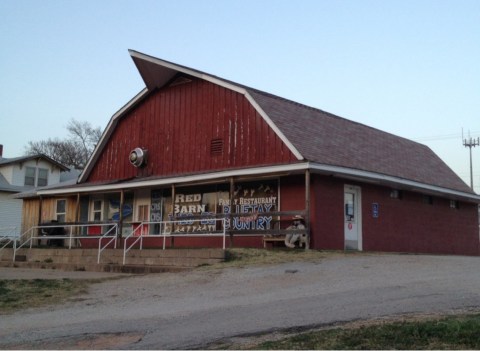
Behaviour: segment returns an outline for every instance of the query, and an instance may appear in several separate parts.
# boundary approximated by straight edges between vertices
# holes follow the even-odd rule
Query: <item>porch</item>
[[[251,223],[258,219],[258,214],[232,214],[219,216],[192,216],[173,221],[124,223],[122,229],[118,222],[91,223],[50,223],[32,227],[20,236],[9,237],[0,249],[0,266],[115,272],[137,272],[142,273],[172,271],[177,271],[194,267],[224,261],[227,243],[232,248],[234,241],[238,244],[257,241],[265,243],[274,239],[283,241],[285,234],[301,232],[298,230],[282,229],[282,221],[290,220],[292,215],[303,214],[303,210],[282,212],[261,213],[271,215],[273,228],[269,230],[248,229],[238,230],[229,229],[228,220],[237,219],[243,223]]]

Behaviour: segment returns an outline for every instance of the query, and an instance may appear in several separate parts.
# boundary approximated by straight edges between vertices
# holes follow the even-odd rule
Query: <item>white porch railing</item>
[[[13,261],[15,261],[17,251],[21,248],[27,246],[31,249],[35,240],[68,240],[68,249],[71,249],[74,240],[81,240],[98,239],[98,252],[97,263],[100,263],[101,252],[114,241],[114,247],[117,247],[118,223],[92,223],[90,224],[63,224],[34,226],[29,229],[20,236],[18,237],[19,245],[14,245]],[[105,234],[93,235],[75,235],[74,230],[81,231],[82,228],[87,228],[87,232],[89,227],[107,227]],[[65,235],[48,235],[54,229],[59,229],[69,233]],[[102,245],[103,240],[107,240],[106,244]]]
[[[163,250],[165,250],[167,238],[176,237],[223,237],[223,250],[225,250],[226,237],[225,218],[212,218],[207,220],[215,223],[208,226],[212,229],[216,229],[219,221],[221,224],[219,230],[214,230],[191,232],[176,231],[172,232],[172,228],[185,226],[186,220],[151,222],[140,222],[124,239],[124,244],[123,265],[126,261],[126,254],[140,241],[140,250],[143,250],[143,238],[148,238],[163,237]],[[158,233],[148,233],[148,228],[157,225],[158,225]],[[129,245],[128,243],[129,239],[134,239]],[[146,228],[147,233],[144,232]]]
[[[0,251],[12,243],[15,248],[16,243],[20,236],[19,235],[17,231],[17,227],[0,227]]]

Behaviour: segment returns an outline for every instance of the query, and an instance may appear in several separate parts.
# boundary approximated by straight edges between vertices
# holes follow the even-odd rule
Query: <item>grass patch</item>
[[[32,280],[0,280],[0,314],[10,313],[17,310],[27,308],[57,303],[61,303],[71,296],[82,293],[86,293],[89,285],[97,281],[96,280],[46,279],[34,279]]]
[[[327,349],[337,350],[344,349],[348,350],[369,349],[373,350],[396,349],[450,349],[480,349],[480,314],[454,316],[437,319],[414,321],[392,322],[353,328],[339,328],[303,333],[277,341],[268,341],[255,345],[252,349],[272,350],[285,349],[295,349],[299,350],[310,349],[314,350]]]

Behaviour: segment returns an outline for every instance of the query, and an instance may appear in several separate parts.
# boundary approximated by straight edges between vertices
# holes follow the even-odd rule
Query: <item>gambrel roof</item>
[[[431,150],[426,146],[332,114],[327,112],[298,103],[190,68],[130,50],[130,54],[147,87],[116,113],[111,119],[96,149],[79,179],[79,183],[85,183],[97,160],[120,118],[142,101],[151,91],[164,86],[179,74],[190,76],[205,80],[243,94],[279,137],[302,165],[304,169],[310,169],[314,172],[386,185],[402,189],[421,191],[479,202],[480,198]],[[300,169],[298,164],[293,164],[291,168]]]

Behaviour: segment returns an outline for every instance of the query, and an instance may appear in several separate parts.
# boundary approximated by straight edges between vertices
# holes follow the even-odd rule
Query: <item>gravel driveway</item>
[[[62,306],[51,306],[27,310],[0,317],[0,348],[77,349],[107,348],[122,349],[181,349],[206,348],[212,344],[241,339],[245,336],[297,327],[308,328],[340,322],[421,313],[448,313],[461,310],[476,310],[480,305],[479,257],[371,254],[332,254],[313,262],[292,262],[258,267],[213,269],[201,269],[190,272],[154,274],[142,276],[130,276],[93,285],[88,294],[75,297]],[[0,269],[0,278],[4,273]]]

